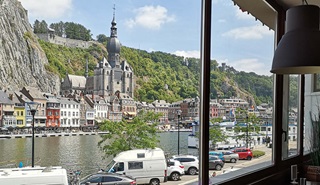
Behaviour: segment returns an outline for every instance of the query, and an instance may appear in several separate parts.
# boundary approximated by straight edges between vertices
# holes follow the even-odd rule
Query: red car
[[[253,157],[252,151],[248,148],[236,148],[232,151],[235,153],[238,153],[239,157],[239,159],[244,159],[251,160]]]

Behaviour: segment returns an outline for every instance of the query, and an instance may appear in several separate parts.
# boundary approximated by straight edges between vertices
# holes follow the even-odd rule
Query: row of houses
[[[157,100],[151,103],[141,102],[136,102],[129,96],[123,93],[117,92],[111,96],[101,96],[90,94],[70,95],[66,97],[59,96],[55,94],[42,92],[33,87],[25,87],[18,91],[0,91],[0,115],[1,127],[28,127],[32,126],[33,119],[28,104],[30,102],[35,102],[39,104],[38,108],[35,115],[34,120],[36,127],[78,127],[95,126],[95,122],[100,122],[105,120],[109,120],[117,122],[123,119],[131,119],[136,116],[138,112],[144,110],[162,114],[158,121],[163,124],[169,124],[172,122],[176,123],[179,114],[181,121],[193,121],[199,117],[199,106],[200,100],[198,97],[183,100],[178,102],[168,103],[164,100]],[[222,117],[235,117],[234,111],[237,107],[248,108],[250,104],[241,99],[232,98],[228,99],[211,100],[210,105],[210,114],[211,118]]]

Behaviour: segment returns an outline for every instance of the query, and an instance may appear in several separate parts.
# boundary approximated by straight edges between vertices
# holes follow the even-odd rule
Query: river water
[[[97,144],[101,139],[99,135],[86,135],[82,136],[68,136],[35,138],[35,166],[61,166],[69,170],[82,170],[82,176],[96,172],[100,169],[105,167],[112,158],[113,157],[104,156],[98,147]],[[18,138],[14,139],[0,139],[0,168],[18,166],[20,160],[26,166],[31,166],[31,162],[32,138]],[[164,132],[158,134],[160,142],[158,146],[170,155],[177,154],[178,145],[177,147],[178,133],[176,132]],[[198,151],[195,149],[188,149],[187,144],[189,132],[180,132],[180,154],[189,154],[198,155]]]

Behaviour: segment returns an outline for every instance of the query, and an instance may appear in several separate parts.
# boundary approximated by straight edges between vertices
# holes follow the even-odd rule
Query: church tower
[[[120,42],[117,37],[117,30],[115,18],[115,9],[114,7],[113,19],[111,23],[110,35],[110,39],[108,43],[107,44],[108,58],[109,64],[110,64],[112,68],[120,68],[120,52],[121,46]]]
[[[110,40],[107,42],[108,60],[104,58],[97,65],[94,71],[94,91],[93,89],[94,94],[104,96],[108,96],[113,95],[117,92],[124,93],[133,98],[134,94],[134,83],[135,83],[133,70],[126,60],[120,62],[120,54],[121,46],[120,42],[117,37],[117,30],[115,18],[115,8],[114,8],[113,18],[111,23],[110,34]]]

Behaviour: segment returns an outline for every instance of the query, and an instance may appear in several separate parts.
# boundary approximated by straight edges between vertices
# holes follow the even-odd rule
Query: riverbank
[[[91,135],[95,135],[108,134],[108,132],[72,132],[70,133],[62,132],[60,133],[46,133],[34,134],[34,137],[52,137],[69,136],[80,136]],[[0,137],[0,139],[6,139],[23,138],[32,138],[32,134],[1,134]]]

